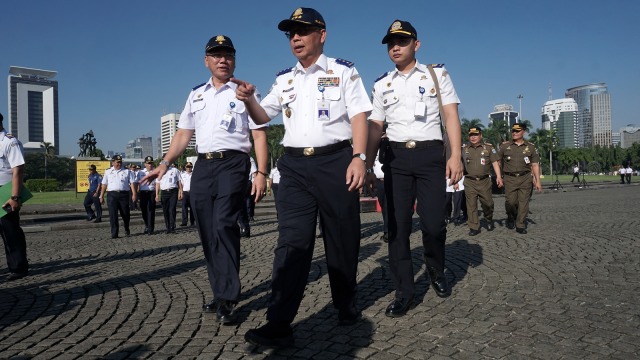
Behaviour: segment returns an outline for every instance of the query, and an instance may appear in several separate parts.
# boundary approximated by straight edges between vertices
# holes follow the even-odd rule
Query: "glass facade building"
[[[574,148],[578,147],[578,131],[577,108],[577,104],[574,99],[566,98],[547,101],[542,108],[542,121],[543,129],[548,130],[555,130],[558,138],[558,148]]]
[[[577,117],[578,127],[578,147],[589,147],[598,145],[607,147],[612,145],[611,130],[611,118],[610,95],[606,83],[594,83],[575,87],[568,89],[565,93],[565,97],[574,99],[578,107]]]

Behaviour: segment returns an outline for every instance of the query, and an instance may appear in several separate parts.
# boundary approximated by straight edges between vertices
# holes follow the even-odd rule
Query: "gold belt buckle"
[[[209,160],[213,159],[213,154],[212,152],[208,152],[206,153],[205,154],[205,159]]]
[[[308,148],[304,148],[303,152],[304,156],[313,156],[315,151],[313,147],[306,147]]]
[[[405,143],[405,147],[409,149],[412,149],[416,147],[416,142],[412,140],[410,141],[409,141]]]

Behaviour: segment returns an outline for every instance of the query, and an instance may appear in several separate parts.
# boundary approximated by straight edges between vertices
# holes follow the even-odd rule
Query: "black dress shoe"
[[[236,304],[232,301],[228,300],[218,300],[216,307],[216,317],[218,322],[224,325],[228,325],[236,323],[238,319],[238,315],[235,311]]]
[[[28,275],[27,273],[21,273],[13,272],[7,277],[6,281],[12,281],[20,279]]]
[[[113,239],[118,238],[118,237],[117,233],[116,235],[111,235],[112,240]]]
[[[125,234],[126,236],[130,236],[130,230],[125,230]]]
[[[97,218],[95,216],[91,216],[91,217],[87,219],[87,221],[91,221]]]
[[[361,318],[361,312],[360,312],[354,308],[353,309],[341,310],[339,311],[338,318],[338,325],[341,326],[348,326],[356,324]]]
[[[487,226],[487,230],[489,231],[493,231],[495,228],[494,222],[493,221],[489,221],[491,222],[488,222]]]
[[[381,237],[381,239],[384,241],[382,242],[388,243],[389,240],[388,233],[384,233]]]
[[[527,234],[527,230],[524,228],[516,228],[516,232],[520,234]]]
[[[323,234],[321,233],[320,233],[316,235],[316,238],[323,238]]]
[[[180,226],[182,227],[187,226],[187,223],[181,223]]]
[[[247,342],[256,345],[273,348],[279,348],[291,346],[294,343],[293,332],[290,325],[285,323],[280,323],[268,322],[268,323],[259,328],[250,330],[246,332],[244,337]]]
[[[149,230],[148,232],[148,228],[145,227],[143,234],[148,234]]]
[[[92,222],[94,223],[98,223],[102,222],[101,219],[96,219]]]
[[[514,229],[515,227],[515,223],[513,221],[507,220],[506,225],[507,228],[510,229]]]
[[[248,228],[242,228],[241,227],[240,232],[241,237],[248,238],[250,238],[250,229]]]
[[[451,295],[451,290],[449,286],[448,282],[444,273],[437,270],[435,268],[429,267],[428,270],[429,275],[431,284],[434,290],[439,297],[443,298],[447,297]]]
[[[405,315],[408,310],[412,309],[416,305],[413,297],[408,298],[397,298],[386,308],[385,315],[389,317],[400,317]]]
[[[479,234],[480,234],[481,231],[479,229],[477,230],[471,229],[468,234],[470,236],[475,236]]]
[[[204,305],[203,306],[203,311],[206,312],[213,313],[211,312],[216,312],[217,299],[216,301],[215,299]]]

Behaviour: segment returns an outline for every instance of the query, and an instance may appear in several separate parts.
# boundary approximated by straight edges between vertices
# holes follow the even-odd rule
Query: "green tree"
[[[283,139],[285,131],[283,124],[276,124],[270,126],[267,130],[267,142],[269,151],[270,169],[276,166],[276,162],[284,152],[284,148],[281,143]]]

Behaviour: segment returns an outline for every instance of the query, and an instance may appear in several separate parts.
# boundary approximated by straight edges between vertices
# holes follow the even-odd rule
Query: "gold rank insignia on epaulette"
[[[444,67],[444,64],[431,64],[432,68],[440,68]]]
[[[5,136],[8,138],[14,138],[14,136],[12,134],[8,133],[7,132]]]
[[[376,79],[375,79],[374,83],[375,83],[381,80],[386,77],[389,73],[390,72],[386,72],[380,76]]]
[[[282,70],[276,74],[276,76],[280,76],[287,73],[291,72],[291,71],[295,68],[292,67]]]
[[[345,66],[349,68],[353,67],[354,63],[344,59],[338,58],[334,61],[338,64]]]

